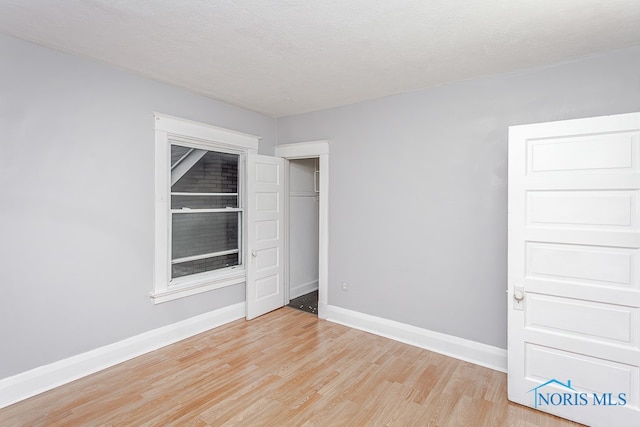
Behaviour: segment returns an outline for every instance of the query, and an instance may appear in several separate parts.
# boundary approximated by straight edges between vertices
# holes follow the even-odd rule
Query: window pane
[[[171,182],[175,182],[171,188],[171,192],[219,193],[238,193],[238,165],[239,155],[194,149],[180,161],[172,165],[171,176]],[[174,152],[181,153],[185,147],[173,145],[171,147],[173,162]]]
[[[218,212],[214,213],[172,213],[172,259],[204,254],[234,249],[238,249],[239,226],[240,212]]]
[[[179,160],[192,150],[194,150],[190,148],[181,146],[173,145],[171,147],[171,167],[173,168]]]
[[[235,266],[239,265],[239,254],[229,254],[216,257],[193,261],[186,262],[172,265],[172,278],[182,277],[187,275],[211,271],[227,267]]]
[[[172,195],[171,200],[172,209],[180,209],[184,207],[195,209],[211,209],[231,207],[236,209],[238,206],[238,196],[194,196]]]

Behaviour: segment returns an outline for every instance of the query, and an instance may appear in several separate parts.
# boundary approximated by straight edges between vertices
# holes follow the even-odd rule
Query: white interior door
[[[284,276],[284,259],[283,255],[284,245],[284,158],[250,154],[247,157],[247,228],[248,254],[247,269],[246,318],[251,319],[283,306],[285,297],[283,288]]]
[[[508,400],[594,426],[640,426],[640,207],[640,113],[511,127],[509,141],[508,334]]]

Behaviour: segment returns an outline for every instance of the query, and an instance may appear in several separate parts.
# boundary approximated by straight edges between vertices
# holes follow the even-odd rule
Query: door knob
[[[255,250],[252,250],[251,253],[252,258],[256,258],[257,256],[257,254]]]
[[[514,286],[513,293],[513,309],[518,310],[523,310],[524,304],[524,298],[525,294],[524,291],[524,287],[520,286]]]

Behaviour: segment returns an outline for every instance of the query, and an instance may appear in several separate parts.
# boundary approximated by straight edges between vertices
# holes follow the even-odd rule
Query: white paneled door
[[[284,162],[282,158],[251,154],[247,158],[247,193],[248,207],[247,230],[248,234],[246,316],[248,320],[283,306],[285,297],[283,288],[284,272],[283,260],[284,250]]]
[[[510,127],[509,136],[508,271],[508,400],[593,426],[640,426],[640,113]]]

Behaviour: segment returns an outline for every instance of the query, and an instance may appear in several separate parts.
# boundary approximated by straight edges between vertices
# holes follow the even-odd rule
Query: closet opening
[[[289,194],[291,186],[291,181],[289,175],[289,162],[300,160],[309,160],[316,163],[314,169],[315,178],[319,208],[318,252],[317,261],[318,276],[318,305],[317,314],[319,319],[326,319],[328,307],[329,245],[329,175],[330,169],[329,162],[330,140],[317,140],[304,142],[280,144],[275,147],[275,156],[285,158],[285,197],[285,223],[288,224],[284,227],[285,237],[285,251],[284,270],[285,282],[283,288],[285,306],[290,303],[290,283],[289,279],[291,267],[290,257],[292,253],[289,242],[291,237],[289,230]],[[293,187],[295,192],[297,182]]]
[[[288,290],[285,294],[285,303],[291,307],[318,315],[319,265],[319,213],[320,191],[320,176],[319,157],[315,158],[294,159],[288,160],[288,187],[287,191],[288,233],[288,251],[287,276]]]

